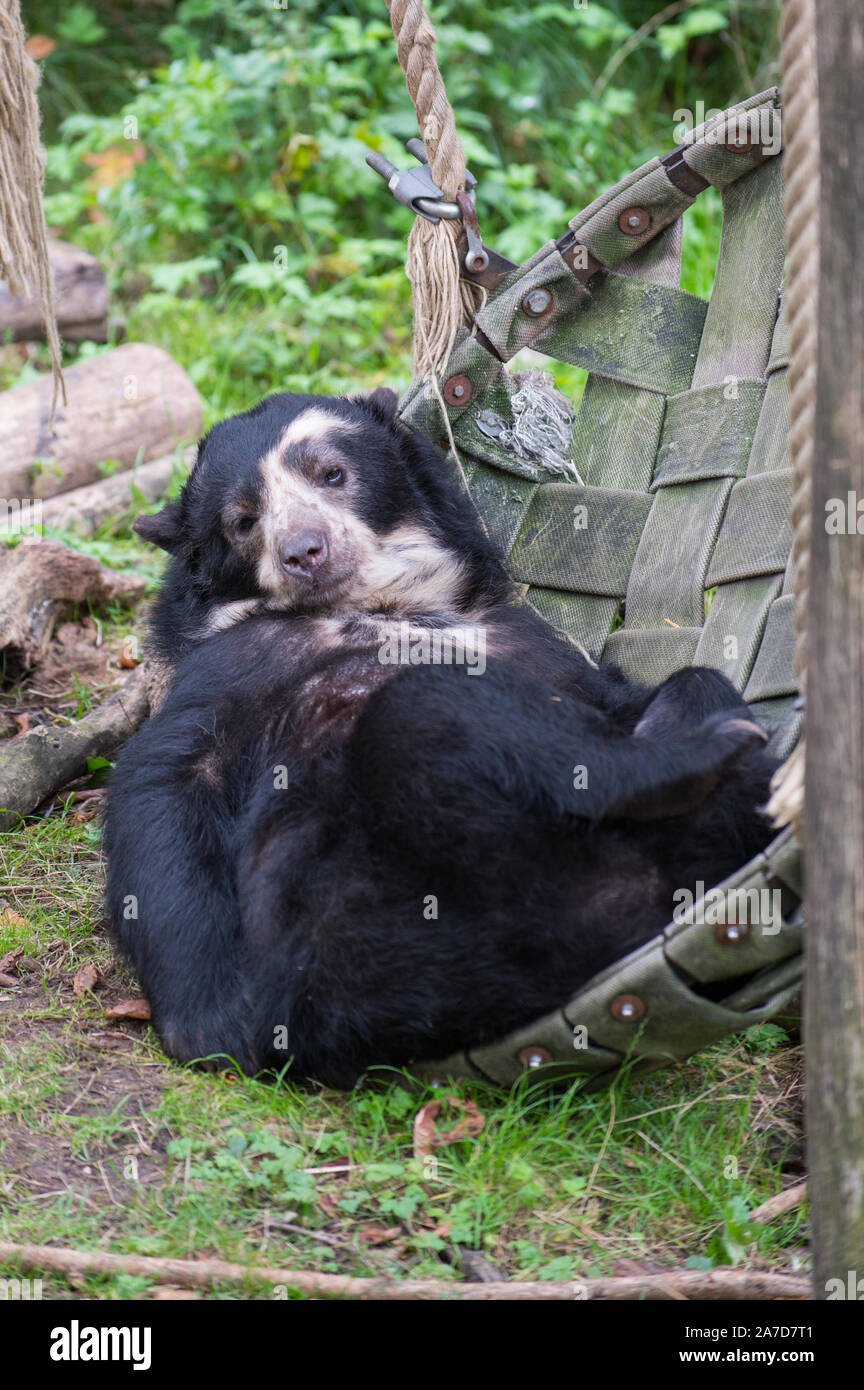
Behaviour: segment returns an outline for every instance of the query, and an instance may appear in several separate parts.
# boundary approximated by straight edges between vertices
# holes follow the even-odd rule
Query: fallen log
[[[134,670],[117,692],[80,721],[67,726],[40,726],[0,746],[0,830],[13,829],[52,794],[88,771],[88,758],[97,757],[109,758],[130,736],[147,715],[149,703],[146,666],[142,665]]]
[[[202,415],[198,392],[183,368],[159,347],[131,342],[66,370],[67,404],[59,406],[51,429],[52,380],[47,376],[0,394],[0,499],[48,498],[98,481],[106,459],[128,467],[166,454],[200,435]]]
[[[92,535],[104,522],[122,515],[133,503],[135,493],[148,503],[156,502],[164,496],[169,486],[178,458],[187,470],[194,461],[196,450],[192,447],[160,458],[46,500],[41,509],[42,525],[54,528],[71,531],[81,535]]]
[[[198,1261],[105,1253],[0,1241],[0,1262],[12,1263],[30,1270],[50,1270],[75,1276],[127,1274],[150,1280],[155,1284],[205,1289],[224,1283],[260,1282],[269,1286],[271,1298],[274,1287],[296,1290],[312,1298],[329,1297],[381,1301],[445,1300],[476,1301],[628,1301],[707,1300],[711,1301],[810,1300],[810,1281],[800,1277],[769,1272],[720,1269],[708,1271],[672,1270],[663,1274],[563,1281],[457,1283],[434,1280],[394,1280],[382,1277],[356,1277],[278,1268],[262,1268],[208,1259]]]
[[[105,276],[96,258],[71,243],[49,239],[48,248],[51,273],[54,282],[57,325],[62,338],[76,341],[86,339],[99,342],[107,341],[108,323],[108,290]],[[7,281],[0,281],[0,333],[16,341],[42,340],[46,337],[40,299],[13,297]]]
[[[63,609],[71,604],[91,603],[99,607],[116,600],[134,603],[143,596],[146,586],[144,578],[108,569],[94,558],[80,553],[58,542],[29,537],[14,548],[0,548],[0,649],[6,661],[6,675],[10,675],[10,664],[25,671],[31,668],[45,652],[56,620]]]

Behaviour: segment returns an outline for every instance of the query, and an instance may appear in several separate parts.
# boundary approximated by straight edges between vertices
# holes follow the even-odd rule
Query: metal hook
[[[366,156],[366,163],[387,182],[388,189],[398,201],[434,224],[441,220],[458,220],[464,215],[458,203],[444,199],[442,191],[433,180],[423,142],[416,137],[406,142],[406,148],[419,162],[419,167],[401,170],[377,151],[371,151]],[[466,187],[472,195],[478,181],[466,169]]]

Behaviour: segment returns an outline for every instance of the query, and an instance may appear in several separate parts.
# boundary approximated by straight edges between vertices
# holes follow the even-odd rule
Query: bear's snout
[[[280,565],[285,572],[291,575],[302,575],[311,579],[314,572],[322,569],[327,563],[330,551],[329,541],[326,531],[322,528],[317,530],[306,529],[279,537],[277,551]]]

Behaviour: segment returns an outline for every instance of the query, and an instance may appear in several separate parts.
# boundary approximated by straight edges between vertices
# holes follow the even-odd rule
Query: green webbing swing
[[[495,256],[474,276],[466,267],[462,236],[462,273],[490,291],[471,332],[461,331],[439,383],[417,381],[402,400],[401,417],[441,444],[453,441],[476,505],[505,552],[522,600],[593,657],[613,660],[634,680],[655,684],[688,663],[718,667],[741,691],[781,758],[794,748],[801,724],[794,660],[794,618],[788,517],[791,477],[787,448],[788,335],[781,293],[784,259],[779,92],[772,88],[694,130],[685,145],[635,171],[570,221],[569,229],[517,268]],[[801,854],[790,827],[761,854],[692,908],[692,921],[672,922],[661,935],[598,976],[554,1012],[496,1043],[423,1066],[422,1071],[512,1083],[528,1069],[606,1084],[627,1057],[648,1071],[770,1017],[795,993],[802,971]],[[542,456],[514,446],[518,382],[504,364],[525,347],[588,370],[587,385],[573,424],[570,454],[579,482],[548,473]],[[710,304],[680,288],[681,216],[709,185],[721,191],[723,235]]]

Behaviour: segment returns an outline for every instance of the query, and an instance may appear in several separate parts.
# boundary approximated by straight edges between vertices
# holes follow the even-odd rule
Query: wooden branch
[[[786,1189],[768,1199],[754,1210],[750,1215],[750,1222],[766,1223],[801,1205],[807,1199],[807,1184],[805,1180]]]
[[[83,535],[92,535],[106,521],[123,514],[133,502],[133,492],[140,493],[148,504],[160,500],[169,486],[178,454],[170,454],[83,487],[74,489],[47,500],[42,507],[42,524],[53,528],[67,530]],[[192,447],[182,451],[183,466],[188,470],[195,458],[196,450]]]
[[[80,721],[66,727],[42,726],[0,745],[0,830],[12,829],[47,798],[73,780],[86,774],[88,757],[110,757],[128,738],[147,715],[149,707],[147,668],[144,664],[135,669],[118,691]]]
[[[710,1271],[670,1270],[668,1274],[566,1281],[452,1283],[438,1280],[399,1281],[383,1278],[346,1276],[280,1268],[259,1268],[209,1259],[199,1261],[113,1254],[0,1241],[0,1262],[17,1264],[28,1270],[49,1270],[77,1276],[126,1274],[180,1287],[207,1289],[219,1284],[255,1282],[295,1289],[313,1298],[328,1297],[381,1301],[441,1300],[496,1301],[573,1301],[579,1299],[611,1301],[724,1300],[809,1300],[808,1279],[769,1272],[720,1269]]]
[[[0,394],[0,498],[45,498],[98,481],[106,459],[128,466],[163,455],[197,437],[201,429],[201,406],[198,392],[183,368],[160,348],[131,342],[65,370],[68,403],[58,408],[53,431],[49,427],[53,383],[47,376]]]
[[[48,247],[50,267],[54,283],[57,324],[62,337],[76,340],[86,337],[103,343],[107,336],[108,290],[105,276],[96,258],[72,244],[57,240],[49,240]],[[0,283],[0,333],[7,334],[15,341],[45,339],[45,331],[40,300],[13,297],[6,281]]]
[[[807,935],[805,999],[808,1159],[813,1241],[813,1289],[819,1299],[828,1298],[829,1281],[862,1269],[864,1245],[864,801],[864,355],[864,231],[860,203],[864,179],[864,8],[859,0],[836,0],[819,6],[816,36],[820,189],[817,324],[808,611],[806,794],[804,819]]]
[[[14,659],[26,670],[36,663],[47,647],[55,620],[64,605],[88,602],[98,606],[120,599],[132,603],[140,600],[146,590],[146,581],[140,577],[108,569],[97,560],[56,542],[35,537],[25,539],[16,548],[0,548],[0,651],[14,654]]]

